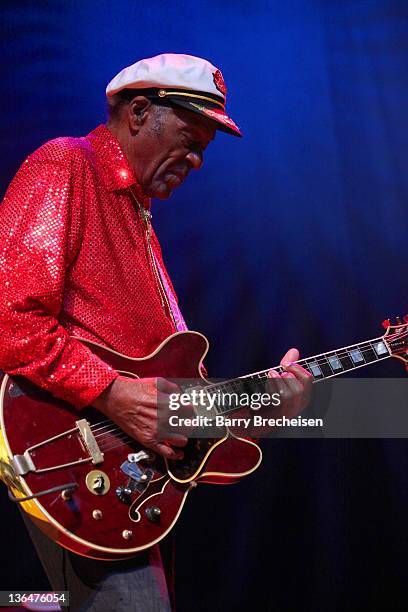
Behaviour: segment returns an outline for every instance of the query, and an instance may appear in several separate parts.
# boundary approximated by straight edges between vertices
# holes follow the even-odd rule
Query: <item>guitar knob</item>
[[[123,503],[130,505],[131,501],[131,490],[128,488],[121,486],[120,486],[116,488],[116,494],[119,500]]]
[[[95,478],[92,484],[92,488],[94,492],[98,494],[103,492],[105,488],[105,485],[103,476],[99,476]]]
[[[403,318],[404,322],[407,323],[408,323],[408,314],[406,314]]]
[[[152,507],[147,507],[145,511],[147,518],[152,522],[158,522],[160,518],[161,514],[161,511],[159,507],[155,506],[150,506]]]
[[[110,480],[108,475],[100,470],[92,470],[86,475],[85,482],[88,489],[93,495],[101,496],[107,494],[110,489]]]

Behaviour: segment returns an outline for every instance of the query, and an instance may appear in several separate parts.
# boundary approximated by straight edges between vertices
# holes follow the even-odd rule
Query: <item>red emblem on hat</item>
[[[218,68],[214,74],[213,72],[213,77],[214,83],[217,89],[226,97],[227,89],[221,72]]]
[[[215,109],[203,108],[203,113],[204,113],[215,120],[223,124],[232,128],[239,133],[241,132],[238,127],[233,120],[229,117],[220,109]]]

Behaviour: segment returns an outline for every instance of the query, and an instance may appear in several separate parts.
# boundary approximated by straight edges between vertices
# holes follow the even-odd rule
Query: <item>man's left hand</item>
[[[270,370],[267,375],[271,380],[267,382],[267,388],[269,393],[280,393],[281,402],[279,411],[280,415],[290,418],[297,415],[308,405],[311,395],[313,377],[308,371],[298,364],[294,363],[299,359],[299,351],[295,348],[290,348],[279,363],[285,370],[281,375],[275,370]]]

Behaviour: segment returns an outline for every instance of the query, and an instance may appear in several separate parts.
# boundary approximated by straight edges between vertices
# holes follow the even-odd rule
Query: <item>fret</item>
[[[347,349],[343,349],[343,350],[336,352],[336,353],[339,358],[342,365],[343,371],[344,372],[354,369],[355,366],[353,361]]]
[[[211,387],[211,393],[215,394],[220,393],[220,400],[224,394],[224,403],[220,402],[215,404],[215,409],[218,414],[224,414],[233,411],[243,406],[235,405],[236,401],[229,401],[230,398],[225,398],[225,394],[237,394],[237,398],[234,398],[239,402],[241,394],[247,394],[249,399],[253,393],[268,393],[265,385],[268,378],[268,370],[257,373],[215,385]],[[280,375],[285,371],[280,365],[275,369]]]
[[[329,362],[326,355],[324,354],[319,357],[317,361],[318,361],[318,365],[322,373],[324,378],[331,376],[332,376],[333,372],[333,371]]]
[[[363,344],[365,345],[359,345],[361,346],[359,347],[363,346],[363,353],[365,361],[367,364],[372,363],[378,360],[379,357],[377,353],[373,347],[372,343],[368,342]],[[388,353],[388,352],[385,348],[385,352]]]
[[[247,394],[249,399],[252,393],[264,393],[266,376],[256,375],[252,375],[246,377],[237,379],[224,383],[212,388],[211,392],[215,394],[218,392],[220,393],[220,402],[215,404],[215,406],[217,413],[222,414],[233,411],[243,406],[239,404],[242,394]]]
[[[299,364],[311,373],[315,381],[316,380],[322,380],[328,376],[332,375],[332,371],[328,362],[325,355],[319,355],[318,358],[312,358],[305,360],[300,361]]]
[[[252,393],[262,393],[266,392],[265,385],[267,378],[265,375],[262,377],[255,375],[256,376],[247,377],[239,380],[239,392],[251,394]]]
[[[219,393],[221,398],[225,401],[217,402],[215,404],[216,412],[219,414],[223,414],[236,408],[234,401],[235,395],[233,394],[238,394],[238,386],[235,380],[233,380],[226,383],[222,384],[212,391],[214,393]]]

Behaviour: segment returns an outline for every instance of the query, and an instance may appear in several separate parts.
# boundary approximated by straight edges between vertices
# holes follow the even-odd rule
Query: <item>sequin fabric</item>
[[[8,373],[22,376],[78,407],[89,405],[113,380],[118,374],[71,335],[91,340],[133,357],[147,356],[158,344],[175,331],[170,313],[164,310],[147,250],[144,224],[129,192],[131,184],[143,206],[150,207],[150,200],[142,194],[119,143],[106,127],[101,125],[84,138],[59,138],[43,145],[25,160],[10,185],[0,209],[0,368]],[[173,295],[174,290],[165,268],[158,240],[153,230],[151,239],[154,255]]]

